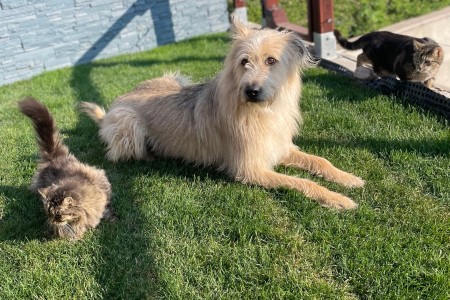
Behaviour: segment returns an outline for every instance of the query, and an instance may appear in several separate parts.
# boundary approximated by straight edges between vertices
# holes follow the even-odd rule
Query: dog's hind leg
[[[105,117],[100,126],[99,134],[101,138],[107,145],[107,157],[112,161],[127,160],[133,158],[139,160],[144,160],[148,159],[145,127],[140,124],[138,115],[136,113],[132,108],[124,107],[118,107],[110,110]]]
[[[287,166],[294,166],[307,171],[315,175],[321,176],[327,180],[335,182],[343,185],[349,187],[360,187],[365,184],[364,180],[352,174],[343,171],[335,167],[327,160],[321,157],[316,156],[312,155],[299,151],[296,147],[292,147],[288,155],[281,163]]]
[[[329,190],[309,180],[281,174],[271,170],[266,170],[255,173],[256,175],[251,178],[247,178],[249,183],[257,184],[269,188],[278,188],[283,187],[297,190],[305,194],[306,196],[316,200],[323,206],[339,209],[353,209],[357,207],[357,204],[349,198],[341,194]]]

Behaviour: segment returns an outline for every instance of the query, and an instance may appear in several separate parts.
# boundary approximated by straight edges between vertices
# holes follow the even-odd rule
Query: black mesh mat
[[[400,81],[396,79],[388,77],[384,77],[374,80],[364,80],[354,79],[362,84],[388,95],[394,95],[404,103],[410,103],[421,107],[424,109],[442,116],[448,120],[450,120],[450,98],[448,98],[444,95],[434,91],[419,83]],[[321,59],[319,65],[324,68],[338,73],[345,76],[353,78],[353,72],[346,68],[336,63],[325,59]]]

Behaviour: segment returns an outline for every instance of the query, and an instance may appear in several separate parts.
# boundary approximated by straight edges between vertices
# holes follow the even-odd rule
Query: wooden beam
[[[280,28],[289,30],[293,31],[297,33],[305,40],[312,41],[312,33],[309,32],[308,29],[298,25],[289,22],[287,16],[285,12],[281,7],[278,0],[263,0],[262,2],[263,10],[263,14],[265,21],[267,27],[274,28]]]

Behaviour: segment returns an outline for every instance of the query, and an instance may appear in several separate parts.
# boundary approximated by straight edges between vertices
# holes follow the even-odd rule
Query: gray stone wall
[[[226,31],[229,26],[226,0],[48,0],[0,0],[0,85],[31,77],[45,71],[92,61],[96,59],[145,50],[198,35]]]

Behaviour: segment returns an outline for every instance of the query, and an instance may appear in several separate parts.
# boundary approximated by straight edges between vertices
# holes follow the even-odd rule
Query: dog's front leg
[[[349,198],[341,194],[329,190],[310,180],[299,178],[281,174],[271,170],[260,171],[260,172],[248,179],[249,183],[260,185],[267,188],[278,188],[282,187],[297,190],[305,194],[306,196],[316,200],[323,206],[339,209],[353,209],[357,207],[357,204]]]
[[[287,166],[295,166],[302,169],[307,171],[315,175],[321,176],[330,181],[336,182],[348,187],[360,187],[365,184],[364,180],[352,174],[343,171],[335,167],[327,160],[321,157],[316,156],[312,155],[299,151],[296,147],[292,147],[288,155],[281,163]]]

